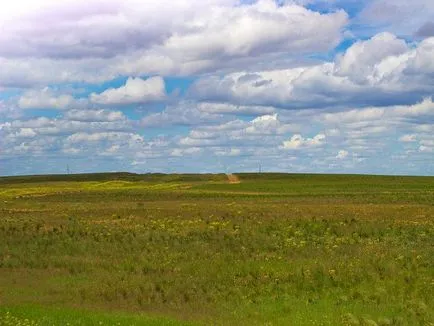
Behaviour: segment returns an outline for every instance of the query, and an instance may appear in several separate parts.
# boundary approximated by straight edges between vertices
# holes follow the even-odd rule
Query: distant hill
[[[112,173],[95,173],[73,174],[34,175],[0,177],[0,184],[22,183],[45,182],[78,181],[110,181],[115,180],[130,181],[168,182],[181,181],[191,182],[198,181],[222,181],[226,180],[226,174],[170,174],[156,173],[140,174],[125,172],[114,172]]]

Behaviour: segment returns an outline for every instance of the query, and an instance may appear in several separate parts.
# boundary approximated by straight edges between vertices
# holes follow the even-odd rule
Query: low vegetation
[[[233,325],[253,324],[266,325],[434,325],[434,177],[404,177],[267,174],[237,174],[240,183],[230,183],[225,175],[163,175],[99,174],[97,175],[0,178],[0,325],[204,325],[214,324]]]

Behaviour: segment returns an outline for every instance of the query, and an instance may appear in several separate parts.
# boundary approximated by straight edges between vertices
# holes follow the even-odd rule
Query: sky
[[[0,2],[0,175],[71,173],[122,171],[137,172],[196,173],[253,171],[303,173],[345,173],[407,175],[434,175],[434,0],[171,0],[15,0]]]

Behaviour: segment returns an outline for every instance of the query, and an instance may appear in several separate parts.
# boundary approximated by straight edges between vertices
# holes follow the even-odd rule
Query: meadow
[[[179,175],[118,173],[110,174],[16,177],[0,177],[0,325],[434,325],[434,177],[277,174],[235,174],[240,182],[229,182],[226,175]]]

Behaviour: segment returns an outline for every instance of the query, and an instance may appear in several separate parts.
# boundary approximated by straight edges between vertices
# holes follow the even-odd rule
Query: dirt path
[[[233,174],[227,174],[228,182],[231,184],[239,184],[241,182],[239,178],[237,178],[239,177]]]

